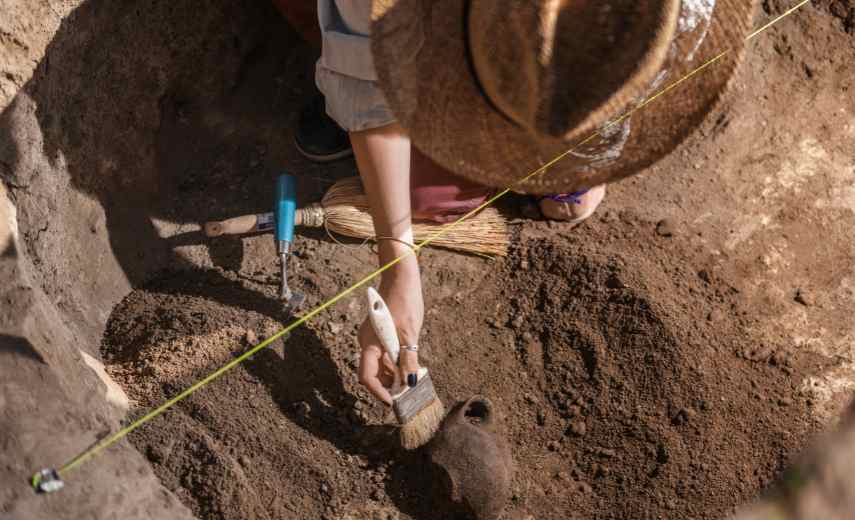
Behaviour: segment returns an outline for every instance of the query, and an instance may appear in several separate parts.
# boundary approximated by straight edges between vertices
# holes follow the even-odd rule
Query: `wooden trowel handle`
[[[250,215],[245,215],[228,219],[221,221],[211,221],[204,223],[203,227],[205,235],[209,237],[215,237],[223,235],[234,235],[258,232],[265,232],[273,230],[275,222],[275,217],[273,212]],[[295,213],[295,226],[303,225],[305,218],[303,209],[298,209]]]

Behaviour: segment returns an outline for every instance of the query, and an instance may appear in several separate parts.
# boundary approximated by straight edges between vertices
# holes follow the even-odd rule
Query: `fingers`
[[[375,397],[388,405],[392,405],[392,399],[391,395],[381,380],[381,366],[382,352],[377,348],[368,347],[370,348],[363,348],[360,360],[359,373],[359,382],[369,390]],[[384,369],[386,375],[387,381],[391,383],[392,379]]]
[[[399,361],[399,366],[402,380],[406,382],[409,387],[414,387],[418,381],[418,374],[419,366],[417,353],[402,349]]]

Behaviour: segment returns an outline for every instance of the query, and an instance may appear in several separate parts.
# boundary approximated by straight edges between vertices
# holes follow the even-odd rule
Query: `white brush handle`
[[[400,351],[400,344],[397,333],[396,327],[391,314],[385,302],[379,294],[374,288],[370,287],[367,290],[367,296],[369,307],[369,318],[375,333],[386,351],[395,365],[397,365]]]

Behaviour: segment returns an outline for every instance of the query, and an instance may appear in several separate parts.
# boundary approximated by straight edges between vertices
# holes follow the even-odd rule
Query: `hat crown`
[[[469,52],[479,84],[496,108],[517,124],[533,132],[561,139],[574,139],[599,127],[625,110],[628,104],[644,96],[664,65],[670,44],[676,31],[681,0],[471,0],[468,21]]]

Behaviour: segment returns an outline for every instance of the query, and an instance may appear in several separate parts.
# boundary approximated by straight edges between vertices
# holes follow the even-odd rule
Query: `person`
[[[491,191],[508,186],[520,193],[540,193],[540,208],[546,216],[578,223],[590,216],[603,199],[606,183],[637,173],[674,149],[716,104],[736,66],[730,61],[708,75],[706,84],[691,86],[664,111],[647,110],[618,120],[613,119],[637,107],[669,78],[678,78],[688,72],[701,45],[739,44],[749,29],[754,3],[692,2],[653,0],[640,9],[634,1],[578,2],[483,0],[432,2],[426,0],[317,0],[322,53],[316,67],[316,84],[325,97],[325,111],[348,135],[373,216],[380,265],[405,257],[382,274],[379,290],[393,315],[402,345],[399,367],[393,366],[366,319],[357,335],[361,350],[359,381],[382,402],[392,404],[388,389],[397,370],[403,378],[418,370],[418,344],[425,313],[417,256],[407,254],[412,245],[412,218],[450,220],[485,201]],[[556,156],[563,158],[537,175],[530,175]]]

